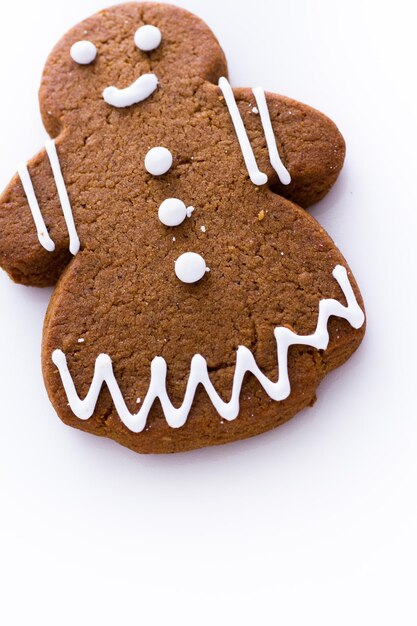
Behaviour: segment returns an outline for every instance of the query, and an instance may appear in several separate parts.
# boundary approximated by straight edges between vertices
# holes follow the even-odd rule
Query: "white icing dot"
[[[175,263],[175,273],[178,279],[185,283],[194,283],[200,280],[208,270],[205,261],[201,255],[193,252],[186,252],[179,256]]]
[[[151,174],[157,176],[164,174],[169,170],[172,164],[173,160],[172,154],[167,148],[163,147],[155,147],[150,149],[146,155],[145,160],[145,169]]]
[[[134,36],[135,45],[142,51],[150,51],[156,49],[160,45],[162,37],[161,32],[158,28],[152,25],[144,25],[139,28],[136,32]]]
[[[80,40],[72,45],[70,52],[70,56],[76,63],[84,65],[89,64],[95,60],[97,53],[97,49],[95,45],[91,42],[86,40]]]
[[[187,210],[185,204],[180,200],[176,198],[168,198],[162,202],[159,208],[158,212],[158,216],[160,220],[164,225],[169,226],[177,226],[183,222],[187,215]]]

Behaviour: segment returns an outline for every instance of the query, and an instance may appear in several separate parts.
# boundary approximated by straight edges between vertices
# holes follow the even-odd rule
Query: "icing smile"
[[[114,86],[109,86],[104,89],[103,94],[103,98],[107,104],[119,108],[127,107],[140,102],[149,97],[155,90],[158,84],[158,80],[155,74],[149,73],[142,75],[138,78],[126,88],[120,89]]]

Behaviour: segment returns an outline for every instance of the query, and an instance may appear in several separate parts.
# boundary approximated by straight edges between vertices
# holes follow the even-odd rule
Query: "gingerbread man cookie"
[[[241,439],[274,428],[314,402],[317,387],[327,372],[342,364],[358,348],[364,333],[363,301],[345,260],[321,226],[305,210],[325,195],[335,181],[344,160],[344,141],[334,124],[322,114],[291,99],[257,89],[233,88],[228,83],[226,61],[216,38],[202,21],[184,10],[163,4],[129,3],[102,11],[74,27],[56,46],[47,60],[40,91],[42,119],[51,138],[39,155],[20,167],[0,199],[0,264],[16,282],[38,286],[57,284],[45,320],[42,353],[43,372],[50,400],[64,423],[113,439],[139,452],[174,452]]]

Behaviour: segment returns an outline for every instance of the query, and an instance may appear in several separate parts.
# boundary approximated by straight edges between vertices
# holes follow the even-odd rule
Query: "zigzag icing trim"
[[[315,332],[309,335],[299,335],[285,327],[275,327],[274,332],[277,345],[277,358],[279,374],[277,382],[273,382],[261,372],[252,353],[248,348],[241,346],[237,349],[235,370],[230,401],[226,402],[219,396],[210,380],[206,360],[198,353],[192,358],[189,377],[183,402],[181,406],[177,408],[172,404],[167,393],[166,384],[167,365],[165,360],[157,355],[151,363],[151,375],[149,389],[138,413],[132,414],[128,409],[114,375],[111,358],[106,354],[101,354],[97,357],[91,386],[85,398],[81,400],[76,391],[73,380],[69,371],[65,354],[60,350],[55,350],[52,355],[52,359],[59,371],[71,410],[79,419],[87,420],[93,415],[103,383],[107,384],[118,415],[127,428],[136,433],[144,430],[150,410],[155,400],[159,398],[167,424],[174,429],[184,425],[188,417],[198,385],[203,386],[216,410],[222,418],[231,421],[238,417],[240,405],[240,395],[244,376],[248,371],[254,375],[270,398],[276,401],[285,400],[290,394],[291,390],[288,372],[288,348],[293,345],[306,345],[323,350],[327,348],[329,337],[327,326],[330,317],[335,316],[347,320],[353,328],[358,329],[364,322],[364,314],[357,302],[345,268],[339,265],[333,270],[332,274],[342,290],[347,301],[347,307],[333,299],[320,300],[318,320]]]

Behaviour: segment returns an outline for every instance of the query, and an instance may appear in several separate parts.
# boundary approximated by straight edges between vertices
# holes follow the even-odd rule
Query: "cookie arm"
[[[272,190],[306,208],[321,199],[329,190],[336,180],[344,162],[345,152],[345,141],[334,123],[320,112],[308,106],[286,97],[270,93],[264,94],[266,113],[262,109],[262,90],[237,88],[233,91],[260,170],[268,175],[269,184]],[[271,153],[267,141],[268,117],[270,122],[280,159],[285,168],[290,174],[291,182],[285,181],[281,171],[281,179],[271,163]]]
[[[56,165],[57,152],[54,145],[52,141],[48,145],[48,151],[42,150],[27,164],[18,165],[18,171],[0,197],[0,265],[16,283],[34,286],[47,286],[55,284],[64,268],[71,259],[69,230],[64,210],[66,191],[63,186]]]

